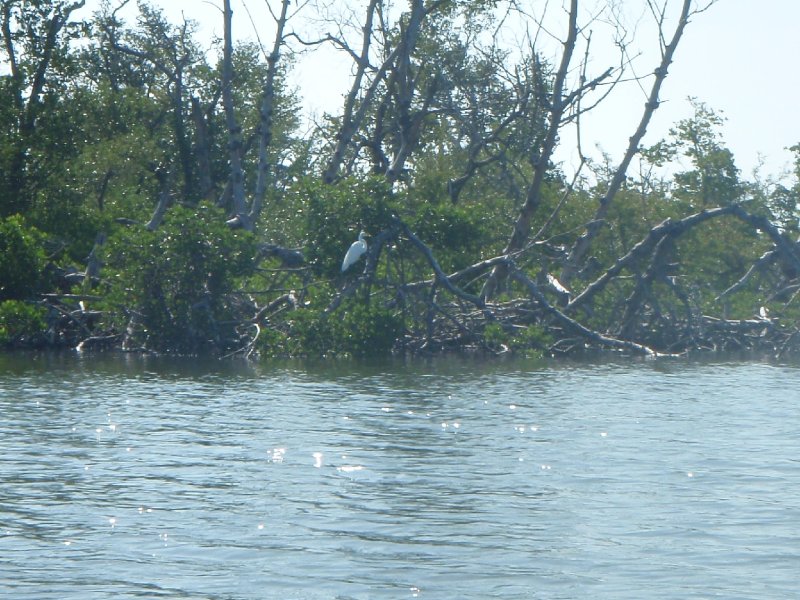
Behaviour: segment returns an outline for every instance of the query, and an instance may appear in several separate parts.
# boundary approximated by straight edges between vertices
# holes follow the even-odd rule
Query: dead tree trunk
[[[236,119],[232,88],[233,74],[232,57],[233,53],[232,32],[232,13],[230,0],[224,0],[224,35],[223,58],[223,85],[222,98],[229,138],[228,145],[230,168],[230,182],[232,195],[234,216],[227,223],[232,226],[239,226],[248,229],[252,228],[245,198],[244,173],[242,162],[243,145],[241,128]]]
[[[387,96],[394,94],[393,100],[399,116],[400,140],[391,159],[374,161],[382,165],[386,162],[386,170],[383,174],[390,182],[398,179],[408,158],[418,141],[421,124],[432,97],[425,98],[421,109],[412,114],[410,109],[417,85],[411,66],[411,57],[418,44],[424,22],[432,14],[450,3],[443,0],[436,0],[427,4],[422,0],[411,0],[411,10],[401,24],[400,38],[393,48],[389,49],[391,33],[388,29],[376,30],[375,19],[383,9],[381,0],[370,0],[362,32],[362,42],[360,51],[355,51],[343,40],[328,36],[328,41],[332,41],[354,59],[356,66],[354,79],[346,98],[340,125],[335,135],[335,146],[323,172],[322,180],[328,184],[335,182],[341,175],[342,166],[352,161],[351,155],[355,153],[354,140],[364,124],[370,111],[376,109],[376,96],[384,83],[388,88]],[[379,66],[373,70],[369,83],[364,83],[370,68],[370,56],[376,32],[382,33],[386,43],[382,60]],[[374,139],[373,144],[375,152],[382,139]],[[382,28],[388,25],[381,19]]]
[[[369,63],[369,58],[373,32],[373,24],[379,0],[370,0],[363,29],[361,53],[353,56],[356,60],[356,69],[353,81],[346,98],[341,125],[336,135],[336,144],[332,155],[327,164],[322,177],[323,181],[328,184],[333,183],[336,179],[340,168],[345,159],[346,153],[356,132],[365,118],[367,110],[377,89],[377,85],[388,66],[389,56],[380,69],[373,81],[364,94],[357,110],[356,106]]]
[[[269,153],[272,143],[272,132],[274,116],[275,94],[275,84],[278,73],[278,65],[281,47],[284,41],[284,33],[290,0],[283,0],[280,15],[277,19],[277,29],[272,50],[267,58],[268,66],[267,76],[264,85],[260,111],[259,134],[259,158],[255,192],[248,219],[249,224],[254,225],[262,211],[270,172]]]
[[[534,150],[536,156],[533,162],[533,177],[528,187],[525,201],[515,222],[511,235],[503,253],[512,254],[524,248],[530,237],[532,219],[541,205],[543,188],[547,174],[551,167],[550,161],[558,142],[558,134],[564,124],[565,116],[568,110],[587,90],[592,89],[611,74],[611,68],[591,81],[582,81],[580,85],[570,92],[566,92],[567,83],[577,43],[579,31],[578,22],[578,0],[571,0],[569,10],[567,36],[564,42],[559,67],[554,78],[552,96],[546,101],[548,109],[547,128],[539,148]],[[483,287],[481,297],[491,298],[497,290],[500,283],[508,277],[507,266],[501,263],[495,267]]]
[[[636,130],[629,140],[629,144],[621,162],[617,168],[593,218],[587,225],[584,232],[573,245],[559,279],[568,287],[576,274],[581,269],[583,261],[594,239],[604,224],[608,211],[617,193],[626,179],[627,170],[633,157],[638,153],[640,143],[645,134],[653,114],[659,105],[659,96],[662,85],[667,75],[676,50],[692,12],[692,0],[684,0],[679,20],[671,41],[662,48],[662,58],[658,67],[654,72],[655,78],[640,121]],[[663,39],[663,31],[660,33]]]
[[[214,196],[214,186],[212,178],[211,139],[208,123],[208,118],[197,97],[191,96],[191,112],[196,134],[195,153],[197,157],[199,181],[200,187],[199,192],[200,197],[205,200],[212,200]]]

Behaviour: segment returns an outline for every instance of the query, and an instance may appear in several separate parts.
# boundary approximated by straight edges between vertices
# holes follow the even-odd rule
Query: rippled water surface
[[[182,598],[223,599],[435,598],[440,599],[792,598],[800,591],[800,370],[787,364],[665,361],[577,364],[440,360],[430,363],[282,365],[272,367],[125,358],[0,356],[0,597],[18,599]]]

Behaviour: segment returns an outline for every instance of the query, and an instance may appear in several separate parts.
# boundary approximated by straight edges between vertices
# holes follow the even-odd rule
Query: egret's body
[[[358,261],[360,257],[366,253],[367,249],[367,243],[364,238],[366,234],[362,231],[358,235],[358,240],[352,243],[343,260],[341,270],[345,271],[356,262]]]

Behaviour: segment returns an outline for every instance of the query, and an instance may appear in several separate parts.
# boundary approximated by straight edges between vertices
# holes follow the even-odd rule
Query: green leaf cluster
[[[0,300],[16,299],[22,300],[31,298],[40,291],[46,282],[44,271],[46,260],[43,234],[34,227],[27,225],[21,216],[15,215],[0,220]]]
[[[388,355],[402,337],[404,330],[402,318],[392,310],[359,302],[351,302],[334,314],[327,314],[321,311],[309,310],[300,310],[293,312],[287,321],[288,331],[286,336],[267,334],[259,346],[262,353],[269,356],[283,355],[317,357],[343,356],[364,357]]]
[[[46,311],[43,307],[17,300],[6,300],[0,302],[0,347],[34,347],[40,345],[44,340],[47,328],[46,317]]]
[[[225,225],[222,211],[206,204],[194,208],[174,207],[158,230],[153,232],[136,229],[123,230],[109,241],[107,253],[107,267],[114,272],[109,297],[117,306],[116,315],[123,306],[129,323],[116,323],[116,329],[131,328],[137,344],[149,350],[190,354],[216,352],[234,347],[240,340],[234,326],[241,316],[237,311],[237,291],[241,282],[254,272],[256,245],[253,235],[243,230],[232,230]]]

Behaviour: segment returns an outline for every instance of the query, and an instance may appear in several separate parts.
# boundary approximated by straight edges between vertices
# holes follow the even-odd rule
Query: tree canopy
[[[580,138],[580,122],[631,78],[628,32],[613,4],[565,1],[557,28],[511,0],[475,1],[425,0],[352,2],[335,14],[325,3],[266,2],[275,37],[257,44],[236,42],[232,5],[225,0],[220,16],[222,40],[200,41],[192,20],[171,24],[157,7],[141,0],[132,23],[122,17],[127,2],[107,2],[87,20],[78,19],[83,0],[0,1],[0,348],[57,346],[245,356],[425,353],[453,350],[558,354],[599,347],[646,355],[702,350],[755,349],[781,353],[798,350],[800,145],[793,147],[796,170],[781,181],[743,178],[720,132],[725,116],[699,99],[689,99],[694,114],[674,125],[664,140],[644,142],[682,38],[714,1],[645,1],[642,6],[652,25],[654,60],[646,76],[636,78],[647,97],[629,126],[631,140],[621,156],[585,156]],[[290,82],[300,52],[336,50],[353,63],[349,79],[342,81],[342,106],[310,123]],[[620,56],[608,65],[593,56],[593,30],[609,26]],[[369,246],[362,260],[342,274],[341,257],[363,229]],[[569,169],[557,161],[559,149],[574,143],[581,161]]]

